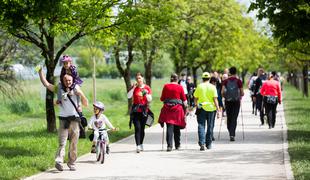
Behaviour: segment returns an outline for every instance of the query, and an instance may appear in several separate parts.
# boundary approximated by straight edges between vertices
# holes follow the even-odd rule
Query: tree
[[[16,92],[18,88],[16,86],[17,81],[14,76],[14,72],[10,68],[10,62],[11,64],[13,54],[15,53],[18,48],[18,44],[16,40],[2,30],[0,28],[0,92],[7,96],[11,98],[12,97],[14,93],[12,92]]]
[[[307,44],[310,40],[310,15],[309,17],[310,9],[310,5],[309,1],[300,0],[298,1],[293,1],[271,0],[256,0],[250,4],[249,11],[257,9],[259,14],[257,16],[261,21],[264,17],[268,19],[269,23],[272,27],[274,37],[279,38],[281,44],[288,44],[292,42],[299,41]]]
[[[165,12],[170,12],[174,11],[166,6],[170,4],[170,1],[160,0],[141,0],[128,3],[124,11],[129,14],[127,23],[122,24],[118,30],[115,34],[116,43],[114,47],[114,54],[116,62],[117,67],[119,71],[125,82],[127,91],[129,91],[131,87],[131,80],[132,74],[131,66],[134,61],[137,61],[139,52],[141,52],[144,63],[144,67],[147,84],[151,85],[152,70],[152,66],[155,56],[160,48],[160,44],[161,40],[159,32],[161,32],[169,20],[170,14]],[[130,111],[132,103],[132,99],[128,99],[128,112]]]
[[[179,16],[180,22],[176,26],[171,28],[171,33],[173,36],[173,42],[170,51],[171,56],[174,61],[176,72],[179,73],[186,68],[187,70],[187,74],[193,74],[194,78],[194,82],[196,82],[197,75],[197,71],[200,67],[205,71],[210,71],[216,68],[226,66],[230,59],[236,60],[236,56],[233,48],[238,46],[239,40],[242,32],[241,25],[243,16],[242,16],[239,4],[234,1],[215,0],[217,1],[205,1],[201,2],[195,1],[183,1],[183,3],[178,4],[176,8],[180,11]]]
[[[126,2],[121,0],[81,0],[77,1],[63,0],[48,1],[42,0],[28,0],[27,2],[16,0],[9,1],[0,1],[0,25],[13,35],[18,38],[31,43],[41,50],[41,54],[44,59],[47,70],[46,77],[49,82],[54,84],[54,71],[60,57],[70,45],[82,37],[96,33],[100,31],[109,31],[120,22],[118,18],[114,16],[111,8]],[[55,112],[53,104],[53,100],[54,94],[50,91],[46,89],[46,107],[47,129],[50,133],[56,130],[56,125]],[[68,37],[66,40],[61,46],[57,47],[55,43],[56,38],[64,34]]]
[[[250,4],[249,11],[257,9],[258,13],[257,17],[260,19],[267,18],[269,23],[272,27],[273,35],[274,37],[279,38],[281,45],[287,46],[293,43],[296,48],[293,50],[298,52],[303,54],[304,59],[301,59],[303,65],[304,85],[304,94],[308,97],[308,83],[307,78],[308,64],[310,53],[309,47],[310,37],[310,15],[310,5],[309,1],[300,0],[298,1],[292,1],[270,0],[256,0]]]

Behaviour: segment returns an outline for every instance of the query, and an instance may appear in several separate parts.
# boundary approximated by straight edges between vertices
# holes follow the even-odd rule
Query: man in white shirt
[[[74,106],[69,99],[69,95],[77,107],[79,103],[77,98],[80,97],[83,106],[88,106],[88,101],[81,89],[76,85],[74,89],[70,88],[73,84],[73,76],[66,74],[62,80],[65,87],[61,88],[61,94],[64,94],[61,98],[61,102],[59,116],[60,121],[58,133],[59,133],[59,145],[58,149],[56,153],[55,162],[55,168],[60,171],[63,171],[63,167],[62,164],[64,159],[65,153],[65,148],[68,136],[70,140],[69,151],[69,160],[67,164],[71,172],[76,170],[75,166],[75,162],[77,158],[77,145],[79,137],[79,133],[80,129],[79,128],[80,118]],[[47,81],[41,69],[40,68],[39,73],[40,79],[43,85],[49,90],[53,92],[57,91],[58,88],[55,88],[55,86]]]

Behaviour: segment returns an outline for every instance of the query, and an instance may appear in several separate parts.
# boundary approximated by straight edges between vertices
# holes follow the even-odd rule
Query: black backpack
[[[226,90],[225,92],[225,96],[224,96],[226,101],[240,101],[240,91],[238,86],[237,79],[233,80],[228,79],[227,82],[226,87],[225,85]]]

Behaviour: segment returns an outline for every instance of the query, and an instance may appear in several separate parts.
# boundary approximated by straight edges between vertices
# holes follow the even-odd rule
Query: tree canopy
[[[257,9],[258,13],[257,17],[260,19],[267,18],[272,28],[275,37],[280,38],[280,42],[284,44],[288,44],[292,42],[299,41],[303,43],[309,43],[310,39],[310,5],[309,1],[305,0],[286,1],[280,0],[256,0],[250,4],[249,11]]]

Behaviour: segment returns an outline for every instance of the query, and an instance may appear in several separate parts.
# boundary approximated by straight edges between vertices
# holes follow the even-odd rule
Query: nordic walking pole
[[[189,115],[189,113],[187,113],[185,117],[186,126],[185,127],[185,149],[187,149],[187,119]]]
[[[243,142],[245,138],[244,129],[244,124],[243,117],[242,104],[240,100],[240,102],[241,115],[242,123],[243,137]]]
[[[163,128],[162,135],[162,151],[164,151],[164,126],[161,128]]]
[[[220,140],[220,136],[222,124],[223,118],[223,114],[221,115],[220,126],[218,136],[218,140]]]

